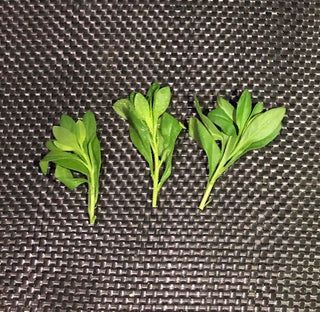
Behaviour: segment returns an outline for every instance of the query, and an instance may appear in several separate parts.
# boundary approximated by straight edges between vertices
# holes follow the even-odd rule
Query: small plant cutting
[[[96,218],[95,213],[95,206],[98,200],[99,184],[99,178],[101,163],[101,157],[100,144],[96,134],[96,121],[94,115],[91,111],[87,111],[83,117],[83,119],[76,122],[70,117],[66,115],[61,116],[60,126],[54,126],[53,129],[55,140],[51,140],[46,143],[47,148],[51,151],[40,161],[40,167],[43,173],[46,175],[50,161],[56,164],[55,173],[56,178],[72,190],[83,183],[88,183],[88,212],[91,226],[95,223]],[[78,172],[86,177],[74,177],[72,171]]]
[[[286,111],[283,107],[276,108],[263,112],[263,104],[259,102],[252,109],[252,104],[251,95],[247,89],[242,94],[237,104],[236,108],[218,94],[217,101],[217,108],[209,112],[207,116],[201,110],[197,97],[195,95],[195,106],[200,119],[193,117],[189,120],[189,135],[196,141],[198,145],[204,149],[208,158],[209,168],[209,175],[206,189],[199,207],[202,210],[211,202],[207,200],[216,181],[222,174],[226,170],[237,160],[248,151],[261,148],[265,146],[277,137],[280,132],[282,125],[281,123]]]
[[[158,194],[162,186],[171,174],[172,160],[173,153],[176,140],[181,130],[185,127],[166,111],[170,103],[171,97],[171,92],[169,87],[162,87],[157,83],[153,83],[145,96],[140,93],[131,93],[129,99],[119,99],[113,106],[114,111],[123,118],[129,122],[129,134],[133,144],[145,159],[149,165],[153,182],[153,186],[152,207],[157,207],[157,202]]]

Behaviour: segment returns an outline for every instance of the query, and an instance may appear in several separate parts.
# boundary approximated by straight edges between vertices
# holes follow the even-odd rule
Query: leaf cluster
[[[282,126],[281,122],[285,114],[285,108],[279,107],[263,112],[263,104],[259,102],[253,108],[251,96],[247,89],[242,94],[237,104],[236,108],[226,100],[220,96],[217,97],[217,107],[206,115],[201,110],[197,97],[195,95],[195,105],[199,118],[194,117],[189,120],[189,135],[196,141],[198,145],[204,149],[208,158],[209,168],[209,174],[207,190],[211,189],[217,178],[231,165],[244,154],[251,150],[264,147],[277,137],[280,131]],[[201,210],[208,204],[207,197],[200,205]]]
[[[100,144],[96,134],[96,121],[94,115],[91,111],[87,111],[81,120],[75,121],[67,115],[62,115],[60,122],[60,126],[54,126],[53,129],[54,140],[50,140],[45,144],[50,151],[40,162],[40,167],[44,175],[47,174],[49,162],[55,163],[55,177],[61,182],[71,189],[75,188],[83,183],[88,183],[89,188],[88,201],[88,210],[90,218],[90,223],[94,224],[96,217],[94,213],[95,205],[98,199],[99,185],[99,178],[101,163],[101,157]],[[72,170],[85,176],[80,178],[73,175]]]
[[[166,112],[171,100],[171,92],[169,87],[162,87],[157,83],[153,83],[145,96],[140,93],[131,93],[129,98],[116,101],[113,108],[116,113],[129,122],[129,131],[130,137],[134,145],[145,159],[149,165],[154,184],[153,197],[153,206],[156,206],[157,195],[161,187],[171,174],[172,160],[173,153],[176,140],[180,132],[185,127],[179,122],[173,116]]]

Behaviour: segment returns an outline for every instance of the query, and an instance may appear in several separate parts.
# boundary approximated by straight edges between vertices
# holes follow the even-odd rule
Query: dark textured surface
[[[319,275],[320,259],[319,226],[320,200],[319,171],[320,139],[320,66],[319,53],[320,7],[318,1],[189,1],[141,3],[126,1],[14,1],[2,0],[0,4],[1,79],[0,138],[0,200],[1,208],[0,231],[0,311],[320,311]],[[116,99],[127,96],[131,91],[145,91],[154,80],[173,88],[173,101],[170,111],[182,121],[195,114],[189,103],[190,95],[196,92],[207,107],[211,107],[218,91],[227,96],[247,88],[268,108],[285,105],[288,114],[281,135],[266,148],[250,153],[226,172],[217,183],[212,195],[213,203],[203,213],[196,208],[204,190],[207,171],[205,155],[185,133],[180,136],[174,157],[173,175],[161,192],[159,209],[151,209],[151,194],[149,172],[130,142],[126,123],[112,112],[111,105]],[[92,227],[87,223],[85,186],[71,192],[50,176],[44,177],[36,164],[46,152],[44,143],[51,135],[52,125],[57,124],[63,112],[77,118],[90,108],[95,112],[103,151],[103,164],[97,225]]]

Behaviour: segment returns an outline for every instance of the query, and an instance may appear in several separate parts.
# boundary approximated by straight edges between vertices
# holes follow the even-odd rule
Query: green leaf
[[[132,92],[133,93],[130,93],[129,99],[132,105],[133,103],[134,105],[134,100],[136,93]]]
[[[167,155],[165,163],[166,164],[165,169],[161,177],[159,184],[159,189],[162,187],[166,180],[170,177],[172,170],[172,164],[173,150]]]
[[[61,116],[60,122],[60,126],[65,128],[71,131],[72,132],[76,131],[75,130],[76,123],[75,122],[72,118],[67,115],[66,116],[65,114]]]
[[[219,94],[217,97],[217,107],[222,109],[227,116],[234,121],[235,121],[235,110],[233,106],[226,100],[221,96]]]
[[[183,128],[185,128],[181,123],[174,118],[174,117],[167,113],[164,113],[162,117],[161,116],[160,130],[163,137],[164,145],[164,149],[170,148],[168,149],[173,150],[175,143],[176,140],[179,134]]]
[[[46,145],[50,151],[40,162],[41,171],[46,175],[50,161],[56,164],[55,174],[57,179],[63,183],[68,187],[72,189],[85,182],[88,182],[88,212],[90,219],[90,224],[93,225],[96,219],[95,212],[95,206],[98,198],[99,186],[99,178],[101,163],[101,157],[100,144],[96,134],[96,123],[94,115],[91,111],[87,111],[83,117],[83,120],[79,120],[75,123],[71,118],[66,115],[62,116],[61,121],[61,126],[53,126],[53,133],[56,139],[48,141]],[[87,179],[81,178],[74,178],[72,174],[71,170],[87,175]]]
[[[215,140],[223,140],[223,136],[222,134],[212,122],[208,117],[203,114],[198,100],[196,96],[194,96],[196,110],[199,115],[201,120],[212,136]]]
[[[284,117],[286,111],[284,107],[280,107],[269,110],[254,117],[252,121],[245,130],[239,143],[239,148],[243,148],[243,147],[251,145],[251,144],[262,140],[268,137],[273,134],[276,129],[278,129],[279,125]]]
[[[129,113],[129,124],[134,127],[137,131],[142,141],[146,148],[150,146],[151,144],[151,135],[148,127],[145,122],[138,118],[138,117],[135,111],[134,110],[130,110]]]
[[[81,184],[84,183],[88,182],[86,179],[82,178],[74,178],[70,170],[57,165],[56,168],[55,172],[55,176],[58,180],[64,184],[70,189],[72,190]]]
[[[228,137],[226,146],[223,154],[223,158],[226,160],[228,160],[229,157],[232,153],[236,145],[237,141],[237,136],[232,136]]]
[[[90,110],[86,112],[83,117],[83,122],[85,126],[86,130],[86,137],[88,142],[93,139],[96,135],[96,130],[97,132],[96,125],[96,120],[94,115]]]
[[[131,106],[131,103],[129,99],[121,99],[117,101],[116,101],[113,106],[114,111],[121,117],[126,120],[128,119],[128,112]]]
[[[205,192],[198,207],[202,210],[207,206],[210,193],[216,181],[222,174],[229,167],[240,157],[249,150],[263,147],[272,141],[278,135],[281,128],[281,122],[285,113],[285,108],[279,108],[263,113],[263,103],[258,103],[251,112],[252,105],[249,91],[246,90],[242,95],[238,103],[238,106],[236,111],[230,103],[218,96],[218,108],[209,113],[208,117],[210,121],[216,124],[222,129],[221,136],[221,151],[214,138],[209,131],[204,119],[200,120],[192,117],[189,121],[189,133],[201,147],[203,147],[208,157],[209,167],[209,177]],[[196,102],[196,107],[200,117],[203,117],[200,106]],[[235,126],[235,120],[240,131],[237,133]]]
[[[155,92],[153,98],[153,114],[154,120],[157,120],[167,109],[170,103],[171,97],[171,92],[170,87],[167,86],[160,89]]]
[[[90,147],[88,149],[91,166],[94,168],[95,173],[99,173],[100,172],[101,162],[101,154],[100,143],[97,137],[96,136],[89,142],[88,146]]]
[[[67,151],[71,152],[76,150],[72,147],[68,145],[65,145],[57,141],[53,141],[56,143],[54,143],[57,148],[58,151]]]
[[[176,140],[182,129],[186,128],[171,115],[165,112],[161,118],[160,129],[163,138],[164,144],[163,148],[164,152],[162,156],[162,161],[165,161],[165,169],[160,180],[159,184],[159,188],[161,188],[164,182],[170,177],[172,169],[172,158],[174,150]]]
[[[153,160],[150,145],[148,146],[146,146],[145,142],[143,142],[137,130],[132,126],[130,126],[129,130],[130,138],[134,145],[141,154],[145,159],[148,163],[150,167],[151,173],[153,170]]]
[[[253,109],[250,117],[252,118],[254,116],[262,112],[264,108],[263,103],[259,102],[254,106],[254,108]]]
[[[95,158],[96,162],[96,168],[98,168],[100,172],[101,164],[101,150],[100,143],[97,137],[95,137],[92,141],[92,148],[93,154]]]
[[[84,143],[86,139],[86,128],[83,121],[79,120],[76,123],[76,127],[75,131],[76,137],[78,141],[79,146],[83,146]]]
[[[128,111],[128,117],[130,137],[134,145],[149,164],[153,181],[153,187],[152,206],[156,208],[158,194],[161,187],[159,180],[161,167],[165,162],[166,166],[161,179],[162,183],[170,176],[171,168],[171,161],[172,153],[177,135],[184,126],[171,116],[169,118],[165,112],[171,100],[171,92],[169,87],[160,88],[160,84],[154,82],[147,92],[146,98],[140,93],[130,95],[130,101],[134,103],[134,107],[131,106]],[[167,125],[168,129],[161,128],[161,126]]]
[[[221,153],[220,149],[215,141],[206,128],[199,120],[195,118],[193,120],[191,117],[189,124],[189,132],[190,134],[195,140],[204,149],[206,153],[208,158],[209,168],[209,177],[211,177],[221,157]]]
[[[43,174],[46,175],[47,173],[48,168],[49,164],[49,161],[43,160],[42,159],[39,163],[40,168]]]
[[[202,147],[202,144],[197,132],[197,123],[199,120],[195,117],[191,117],[189,120],[188,132],[190,136],[194,139],[199,146]]]
[[[101,164],[101,154],[100,143],[97,137],[96,136],[89,142],[88,147],[90,160],[92,168],[94,175],[94,183],[90,182],[94,185],[94,193],[95,201],[94,203],[95,205],[98,199],[99,187],[99,179]]]
[[[44,157],[42,161],[47,162],[52,162],[56,163],[56,164],[68,169],[77,171],[86,175],[89,173],[88,169],[83,161],[76,155],[71,153],[60,151],[51,151]],[[44,164],[43,167],[45,168]]]
[[[275,139],[280,133],[281,127],[282,129],[282,124],[280,123],[276,129],[269,135],[263,139],[259,141],[252,143],[250,146],[246,148],[246,152],[252,150],[262,148],[264,147]]]
[[[246,89],[247,90],[244,90],[238,102],[237,108],[236,111],[236,123],[238,127],[239,131],[239,133],[242,133],[242,131],[247,121],[248,120],[252,110],[252,104],[250,92]]]
[[[63,150],[70,151],[77,151],[79,150],[79,146],[75,134],[73,133],[69,130],[63,127],[59,126],[54,126],[53,129],[53,133],[57,141],[55,144],[57,147]]]
[[[161,132],[157,131],[156,138],[157,136],[158,151],[158,155],[161,156],[164,151],[164,139],[162,135],[161,136]]]
[[[237,146],[237,153],[233,155],[233,156],[227,164],[225,168],[226,169],[228,168],[236,161],[242,156],[248,152],[252,150],[262,148],[269,144],[271,142],[279,135],[282,125],[281,123],[280,123],[273,133],[272,133],[267,137],[259,141],[255,142],[248,146],[243,146],[240,150]]]
[[[160,89],[160,84],[156,82],[152,84],[152,85],[147,92],[147,93],[146,97],[149,103],[152,104],[153,96],[156,91]]]
[[[150,109],[149,104],[147,100],[141,93],[137,93],[135,96],[134,101],[134,109],[137,116],[142,120],[146,122],[150,129],[152,128],[152,122]]]
[[[236,128],[235,128],[233,120],[229,118],[221,108],[217,108],[208,113],[208,117],[212,122],[219,126],[224,133],[230,136],[232,136],[236,135]]]
[[[55,150],[59,150],[59,149],[55,144],[56,141],[52,140],[48,140],[50,141],[47,141],[45,145],[46,145],[47,148],[51,151]]]

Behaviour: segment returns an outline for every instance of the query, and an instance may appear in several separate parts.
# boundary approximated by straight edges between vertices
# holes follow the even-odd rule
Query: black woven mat
[[[0,311],[320,311],[319,271],[320,263],[319,224],[320,202],[319,170],[320,140],[320,63],[319,54],[320,8],[319,1],[175,1],[143,1],[78,1],[2,0],[0,4],[1,79],[0,138],[0,200],[1,208],[0,231]],[[196,92],[204,105],[211,108],[218,92],[229,97],[248,87],[256,99],[264,102],[267,108],[285,106],[288,112],[281,135],[266,148],[247,154],[220,178],[212,195],[213,203],[203,213],[197,207],[206,183],[206,157],[185,132],[179,137],[174,156],[172,176],[161,192],[159,209],[152,209],[149,172],[144,161],[131,144],[126,123],[113,113],[111,106],[116,99],[125,97],[132,91],[145,92],[153,81],[172,86],[173,101],[170,111],[183,122],[195,114],[190,98]],[[85,186],[71,192],[50,176],[42,176],[37,164],[46,151],[43,143],[50,138],[52,126],[57,124],[62,113],[67,113],[77,119],[88,109],[95,111],[103,151],[100,198],[97,210],[98,222],[93,228],[88,223]]]

